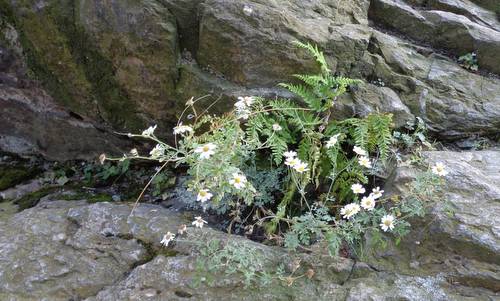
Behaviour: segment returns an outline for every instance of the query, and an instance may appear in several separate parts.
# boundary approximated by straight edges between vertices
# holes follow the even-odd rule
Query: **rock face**
[[[100,153],[107,151],[118,153],[126,146],[127,142],[112,134],[110,128],[73,112],[56,103],[39,84],[26,76],[26,67],[22,59],[22,51],[16,31],[12,27],[8,27],[9,41],[0,41],[0,149],[18,154],[40,154],[52,160],[87,159],[94,158]]]
[[[161,237],[168,231],[174,232],[182,224],[189,224],[193,218],[190,213],[182,213],[156,205],[142,204],[131,213],[132,204],[106,203],[88,204],[84,201],[60,201],[55,193],[46,197],[35,207],[16,214],[2,216],[0,224],[0,300],[85,300],[89,301],[144,300],[259,300],[420,300],[493,300],[498,297],[500,268],[498,264],[499,238],[496,219],[500,214],[498,184],[500,150],[464,153],[444,152],[424,153],[428,163],[443,162],[450,168],[444,199],[453,205],[453,215],[446,214],[441,203],[432,204],[431,214],[424,223],[425,227],[419,228],[397,247],[389,248],[367,257],[365,263],[345,258],[328,256],[321,245],[313,246],[312,253],[287,253],[282,248],[266,246],[238,236],[232,236],[206,227],[199,229],[188,227],[187,232],[167,248],[160,246]],[[288,273],[295,262],[301,262],[296,276],[311,268],[315,272],[312,279],[300,278],[288,287],[276,279],[267,285],[243,285],[243,276],[239,274],[211,273],[214,282],[194,285],[194,279],[207,276],[197,268],[197,260],[204,257],[199,253],[199,244],[203,245],[215,239],[222,241],[230,240],[240,246],[250,247],[256,252],[263,255],[269,273],[282,263]],[[402,166],[394,171],[394,182],[389,182],[387,189],[404,194],[404,183],[413,174]]]
[[[500,229],[497,222],[500,214],[500,192],[498,182],[500,174],[500,150],[462,152],[462,153],[444,151],[428,152],[423,154],[427,164],[443,163],[449,170],[441,199],[438,203],[430,204],[430,212],[423,221],[414,221],[414,228],[403,246],[379,254],[372,264],[379,269],[402,270],[422,269],[432,273],[437,271],[451,282],[469,286],[478,286],[498,292],[500,288],[500,256]],[[415,172],[407,167],[397,167],[385,190],[405,196],[406,183],[414,178]]]
[[[497,136],[500,123],[500,80],[495,76],[483,76],[485,70],[499,75],[500,25],[497,16],[499,8],[495,0],[434,0],[430,1],[414,0],[299,1],[153,0],[139,3],[128,1],[33,1],[1,0],[1,41],[10,40],[13,33],[19,35],[18,44],[3,47],[20,49],[30,77],[38,79],[46,92],[29,88],[27,99],[34,104],[36,98],[47,94],[63,109],[77,114],[92,124],[103,122],[121,131],[132,131],[140,129],[151,123],[160,123],[159,131],[169,135],[177,115],[188,98],[212,95],[199,104],[205,106],[219,98],[215,112],[227,111],[237,96],[250,94],[270,97],[291,95],[276,87],[277,83],[292,80],[291,74],[314,71],[317,67],[305,52],[294,47],[291,41],[298,40],[314,43],[322,48],[336,73],[362,79],[367,82],[337,102],[334,113],[337,118],[364,115],[376,110],[392,112],[396,117],[396,125],[403,125],[417,116],[423,118],[439,138],[453,140],[477,136]],[[481,74],[467,71],[454,62],[454,56],[477,52]],[[34,145],[37,137],[21,138],[23,144]],[[68,145],[65,141],[55,139],[51,144]],[[20,135],[16,134],[9,138],[13,142]]]

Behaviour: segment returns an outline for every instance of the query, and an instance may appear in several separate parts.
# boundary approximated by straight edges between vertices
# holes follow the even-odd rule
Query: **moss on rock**
[[[0,166],[0,191],[12,187],[25,181],[33,178],[40,173],[40,170],[36,168],[31,168],[23,166]]]

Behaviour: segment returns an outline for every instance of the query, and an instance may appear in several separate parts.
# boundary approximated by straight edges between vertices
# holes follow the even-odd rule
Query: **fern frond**
[[[308,43],[303,43],[299,41],[295,41],[294,44],[301,48],[308,50],[314,57],[318,63],[319,63],[321,68],[321,72],[324,74],[328,74],[331,72],[329,68],[325,58],[323,54],[316,45],[314,47],[312,44]]]
[[[291,92],[301,97],[306,104],[312,109],[317,110],[315,111],[320,111],[322,106],[321,101],[311,90],[304,86],[300,85],[289,84],[283,83],[281,83],[278,85],[287,89]]]

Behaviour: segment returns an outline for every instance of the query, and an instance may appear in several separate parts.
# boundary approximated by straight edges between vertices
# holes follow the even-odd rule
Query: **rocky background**
[[[299,254],[303,269],[312,268],[316,273],[312,279],[299,281],[292,286],[244,287],[240,278],[219,278],[214,286],[192,287],[195,257],[187,245],[177,244],[171,253],[159,248],[162,234],[192,220],[192,216],[154,204],[142,205],[130,216],[131,205],[109,202],[89,203],[90,199],[77,194],[79,201],[67,202],[60,192],[39,194],[35,207],[18,212],[7,202],[0,203],[0,300],[261,300],[500,300],[500,148],[500,2],[496,0],[251,0],[0,0],[0,150],[23,155],[36,154],[51,160],[93,159],[102,151],[118,153],[129,148],[132,143],[114,133],[138,131],[156,122],[162,135],[168,137],[187,99],[208,95],[202,106],[218,100],[215,112],[227,111],[238,95],[291,96],[275,85],[291,80],[291,74],[317,70],[309,55],[291,44],[295,40],[318,44],[337,73],[366,81],[337,102],[333,112],[337,118],[363,116],[377,110],[394,113],[397,128],[420,116],[427,124],[433,137],[454,150],[424,153],[427,163],[442,161],[450,168],[444,202],[433,204],[431,213],[406,241],[379,254],[371,254],[363,262],[344,258],[329,258],[321,247],[308,254]],[[1,160],[0,194],[3,199],[19,199],[43,188],[40,170],[15,171],[16,182],[5,176],[14,163]],[[414,172],[405,166],[395,167],[385,189],[401,195]],[[264,246],[242,238],[231,237],[245,244],[255,245],[273,261],[286,262],[292,260],[283,250]],[[459,55],[476,52],[480,70],[473,72],[456,63]],[[217,236],[227,240],[227,235],[211,229],[188,232],[190,239],[205,241]]]

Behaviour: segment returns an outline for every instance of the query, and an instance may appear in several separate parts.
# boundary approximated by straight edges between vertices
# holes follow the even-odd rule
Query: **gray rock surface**
[[[75,113],[91,125],[106,123],[121,131],[132,131],[140,129],[151,123],[160,123],[159,132],[169,136],[177,115],[188,98],[211,95],[199,104],[204,107],[219,98],[213,112],[226,112],[237,96],[252,94],[273,97],[290,97],[275,84],[293,80],[291,74],[316,71],[317,67],[307,54],[292,45],[292,41],[299,40],[317,44],[325,53],[336,73],[365,80],[366,84],[339,100],[334,109],[335,118],[344,118],[380,110],[394,113],[397,126],[418,117],[423,118],[437,137],[448,140],[458,140],[475,136],[496,137],[500,123],[500,80],[494,76],[485,76],[487,70],[499,74],[500,31],[495,0],[410,0],[302,1],[152,0],[140,4],[124,1],[91,1],[61,2],[47,1],[10,1],[2,11],[0,26],[2,41],[17,41],[3,47],[25,55],[20,63],[29,74],[40,81],[45,91],[27,86],[22,97],[34,103],[37,97],[49,96],[62,110]],[[15,132],[3,138],[2,147],[13,146],[20,151],[34,149],[40,138],[44,147],[59,145],[59,152],[72,145],[57,138],[45,144],[39,135],[30,135]],[[459,66],[452,57],[473,51],[478,53],[480,73],[472,73]],[[2,77],[2,83],[20,82],[10,74]],[[90,140],[82,139],[82,143],[98,145]],[[79,155],[68,149],[68,157]],[[15,129],[21,126],[16,123],[7,125]],[[56,123],[64,130],[68,123]],[[113,142],[102,147],[112,149]]]
[[[83,201],[58,201],[55,195],[45,197],[36,207],[11,215],[2,214],[0,227],[0,300],[64,300],[73,299],[91,301],[122,300],[262,300],[384,300],[495,300],[499,289],[498,238],[493,218],[498,215],[497,190],[493,183],[498,177],[498,150],[466,153],[436,152],[425,153],[428,162],[441,161],[448,165],[450,170],[446,200],[456,205],[453,217],[445,214],[438,203],[432,211],[429,226],[430,235],[421,231],[411,236],[399,246],[366,258],[366,263],[344,258],[332,258],[326,254],[325,247],[320,244],[313,247],[312,253],[287,253],[281,248],[266,246],[238,236],[231,236],[210,228],[196,229],[191,227],[168,248],[160,246],[161,237],[168,231],[174,232],[182,224],[190,225],[192,214],[179,212],[156,205],[141,204],[131,214],[132,204],[104,203],[87,204]],[[196,262],[200,257],[199,244],[205,244],[214,239],[229,240],[239,245],[250,247],[262,255],[270,272],[281,263],[288,272],[294,262],[300,261],[299,274],[311,268],[316,272],[312,279],[299,279],[290,287],[277,280],[268,285],[243,286],[243,277],[239,273],[229,276],[219,272],[210,275],[216,280],[212,283],[193,284],[194,279],[201,277]],[[467,201],[483,202],[488,211],[474,212]],[[407,175],[404,169],[398,168],[397,175]],[[407,179],[398,177],[397,184],[402,184]],[[481,214],[485,218],[477,219],[473,214]]]

